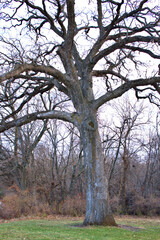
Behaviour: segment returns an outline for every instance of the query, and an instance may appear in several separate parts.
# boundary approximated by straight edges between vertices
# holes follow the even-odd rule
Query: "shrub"
[[[150,197],[145,198],[133,192],[128,192],[126,198],[126,214],[132,215],[136,215],[141,216],[141,215],[148,216],[160,215],[160,203],[159,205],[160,200],[159,198],[152,195],[148,196]],[[119,202],[119,196],[114,196],[110,201],[113,213],[118,214],[123,214],[122,209]]]
[[[113,213],[118,214],[119,214],[120,208],[119,204],[119,200],[118,196],[115,196],[111,199],[110,200],[111,208],[113,212]]]
[[[51,214],[51,209],[48,203],[41,203],[35,204],[31,195],[24,192],[20,195],[14,194],[13,193],[6,196],[2,199],[2,204],[0,208],[0,218],[5,219],[17,218],[22,216],[33,215],[42,216]]]
[[[73,197],[68,197],[64,202],[62,206],[61,214],[62,213],[64,215],[77,216],[81,216],[85,214],[86,206],[86,202],[84,198],[79,194]]]
[[[130,205],[128,205],[127,212],[128,214],[133,215],[143,215],[147,216],[158,215],[160,214],[160,207],[159,202],[160,200],[158,198],[151,196],[147,198],[145,198],[141,196],[135,196],[135,202]]]
[[[5,196],[2,200],[2,205],[0,211],[0,217],[4,219],[8,219],[20,217],[21,216],[22,200],[15,194],[10,194],[12,195]]]

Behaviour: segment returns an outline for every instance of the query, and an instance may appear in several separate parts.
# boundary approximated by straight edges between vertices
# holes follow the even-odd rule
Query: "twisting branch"
[[[37,112],[15,119],[16,120],[6,122],[2,120],[1,124],[0,125],[0,132],[4,132],[4,131],[16,126],[17,127],[21,126],[36,120],[53,119],[57,119],[69,122],[75,124],[75,123],[72,117],[72,114],[64,111],[63,112],[54,110],[52,111]]]
[[[151,50],[142,48],[140,47],[128,46],[128,45],[123,48],[128,49],[129,49],[129,50],[141,52],[145,53],[149,55],[153,58],[158,59],[160,59],[160,55],[154,54]]]
[[[160,43],[160,39],[159,37],[143,36],[134,36],[132,37],[127,37],[116,43],[115,43],[111,46],[101,51],[93,58],[92,63],[92,67],[94,67],[94,66],[99,60],[112,53],[118,49],[125,48],[127,44],[132,43],[136,43],[134,42],[139,43],[139,42],[146,43],[152,43],[154,41],[156,43]]]
[[[151,77],[153,78],[144,79],[140,79],[129,81],[126,82],[119,87],[112,91],[108,92],[96,100],[94,101],[94,105],[95,109],[98,109],[100,106],[109,101],[112,99],[117,98],[121,96],[130,89],[138,87],[138,86],[142,86],[153,85],[156,83],[160,83],[160,77]]]
[[[4,74],[0,76],[0,83],[8,79],[10,79],[16,77],[18,75],[19,75],[24,72],[29,71],[44,73],[50,75],[54,77],[59,81],[63,83],[67,86],[69,86],[71,83],[70,79],[61,72],[53,67],[51,66],[40,65],[34,64],[20,64],[17,66],[12,70],[7,73]]]

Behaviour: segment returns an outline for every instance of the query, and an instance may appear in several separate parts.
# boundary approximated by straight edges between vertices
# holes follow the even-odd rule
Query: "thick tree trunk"
[[[96,118],[92,116],[91,118],[86,118],[83,122],[81,126],[81,139],[83,147],[84,155],[85,166],[86,188],[86,214],[84,222],[84,225],[105,225],[116,226],[116,224],[111,211],[109,203],[108,188],[107,176],[105,175],[104,166],[104,158],[102,150],[100,138],[97,125]]]

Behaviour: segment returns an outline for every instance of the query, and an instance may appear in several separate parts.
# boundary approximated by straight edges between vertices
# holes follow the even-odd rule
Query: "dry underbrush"
[[[9,193],[1,199],[2,204],[0,206],[0,219],[7,219],[18,218],[24,216],[34,216],[45,217],[49,215],[58,214],[72,216],[83,216],[85,213],[85,208],[86,204],[85,197],[79,194],[72,196],[68,196],[65,200],[61,201],[55,200],[51,203],[45,199],[42,195],[42,191],[40,195],[34,193],[28,190],[24,191],[20,191],[17,186],[13,186],[9,191]],[[126,210],[126,213],[130,215],[144,216],[153,216],[160,215],[160,210],[159,199],[152,196],[145,198],[138,196],[133,196],[129,199]],[[113,212],[117,215],[122,214],[121,207],[119,204],[119,200],[118,196],[116,196],[110,200]]]
[[[160,198],[156,197],[152,195],[146,198],[143,197],[138,195],[134,195],[130,197],[126,203],[126,214],[134,216],[159,216],[160,214]],[[123,214],[121,206],[119,204],[119,198],[116,196],[114,196],[110,201],[113,212],[118,215]]]
[[[13,193],[12,191],[1,199],[0,212],[0,219],[9,219],[18,218],[22,216],[36,216],[45,217],[49,215],[56,214],[75,216],[82,216],[85,212],[85,202],[84,198],[80,195],[78,194],[75,196],[69,196],[63,201],[53,201],[51,205],[48,201],[44,201],[44,199],[42,196],[42,201],[39,196],[34,194],[27,190],[25,191],[20,191],[17,186],[16,188],[15,186],[11,188],[14,189]]]

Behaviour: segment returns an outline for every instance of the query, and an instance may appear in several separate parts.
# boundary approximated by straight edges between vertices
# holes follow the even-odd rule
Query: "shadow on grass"
[[[144,228],[140,228],[126,225],[123,225],[119,224],[118,227],[126,230],[134,231],[138,232],[136,231],[144,230]]]
[[[118,224],[118,226],[113,228],[120,228],[131,231],[137,232],[145,229],[143,228],[135,227],[127,225]],[[74,224],[68,224],[69,227],[81,228],[85,229],[86,228],[90,228],[95,226],[99,226],[97,225],[89,225],[87,226],[82,223],[76,223]]]

